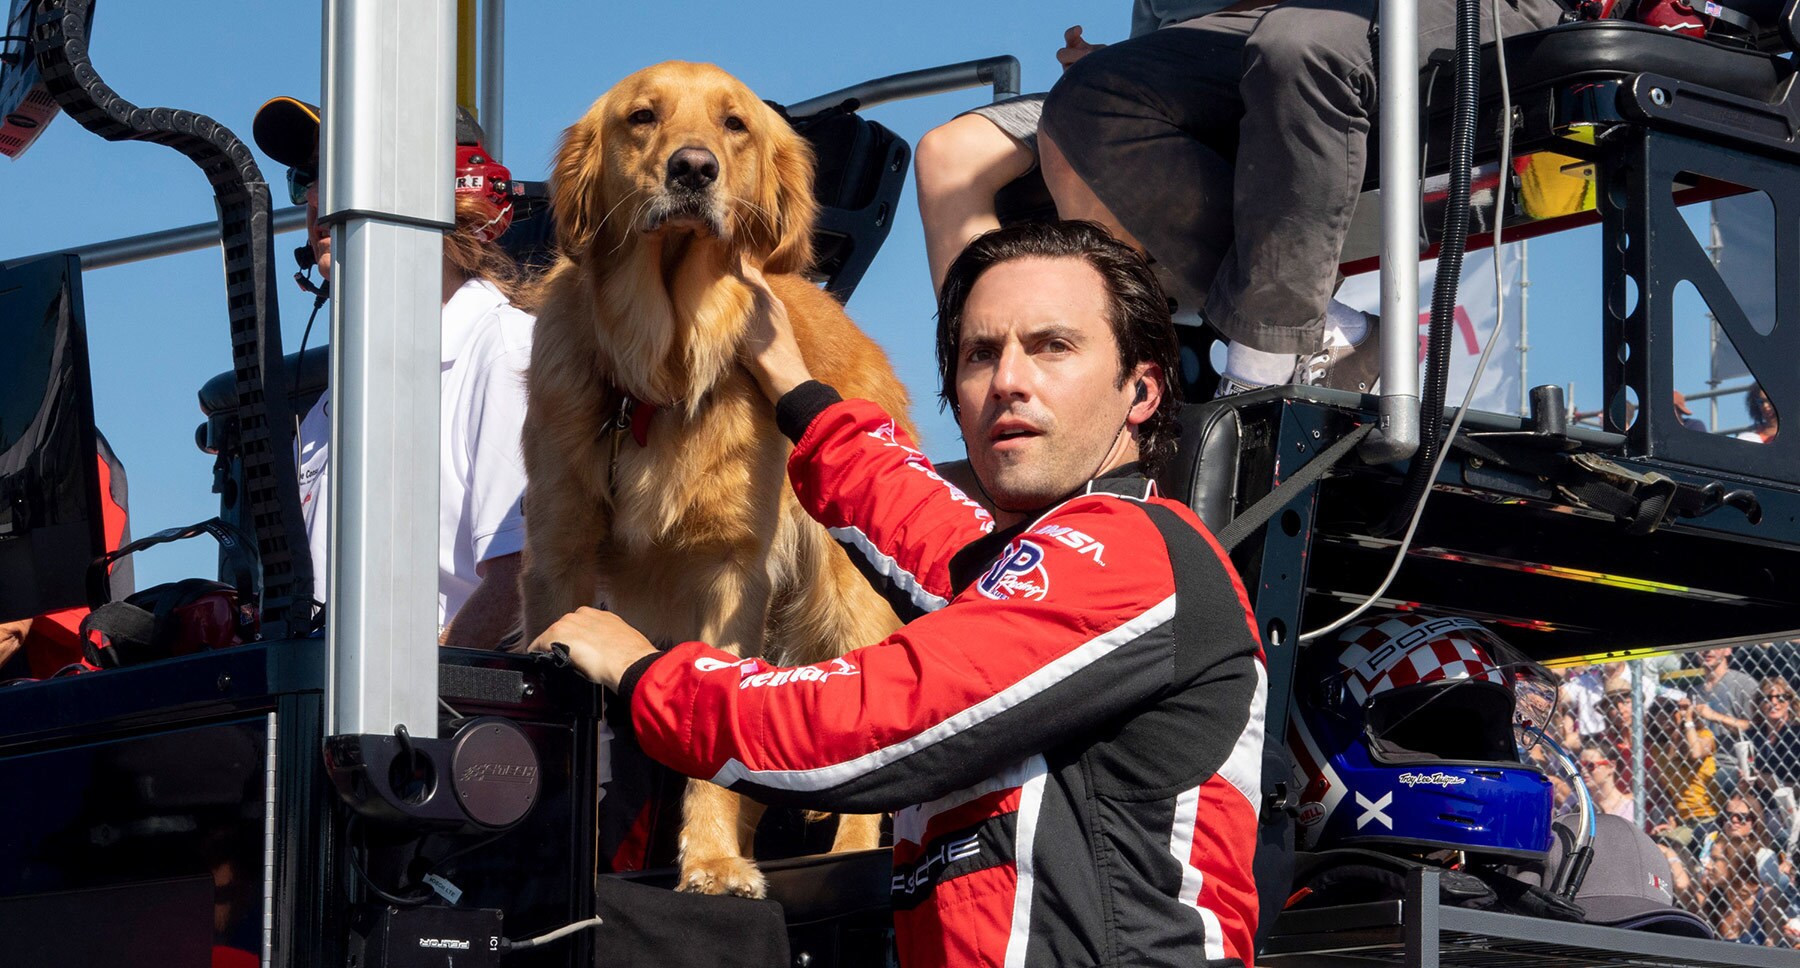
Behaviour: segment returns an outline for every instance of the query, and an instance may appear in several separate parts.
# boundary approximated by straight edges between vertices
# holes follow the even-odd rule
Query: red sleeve
[[[873,402],[853,399],[833,403],[814,416],[798,440],[789,461],[789,476],[803,507],[841,543],[905,619],[941,608],[953,593],[948,564],[958,550],[993,530],[994,521],[984,508],[938,474],[904,429]]]
[[[681,772],[728,786],[767,802],[792,802],[825,809],[876,810],[925,801],[974,782],[1029,754],[1071,739],[1169,690],[1175,674],[1175,580],[1166,548],[1144,509],[1125,499],[1079,497],[1013,541],[988,571],[946,607],[914,621],[879,643],[813,666],[780,669],[689,642],[635,668],[620,688],[644,751]],[[860,455],[882,456],[879,444],[845,448]],[[846,405],[844,419],[853,419],[858,407]]]

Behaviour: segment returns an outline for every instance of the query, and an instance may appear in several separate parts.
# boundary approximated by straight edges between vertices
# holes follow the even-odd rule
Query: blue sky
[[[614,81],[640,67],[666,59],[710,60],[740,76],[765,98],[788,103],[881,75],[997,54],[1020,57],[1026,90],[1044,90],[1060,72],[1053,57],[1066,26],[1082,23],[1091,42],[1124,38],[1130,6],[1122,1],[949,2],[861,3],[781,2],[585,3],[515,2],[509,4],[504,159],[519,178],[544,178],[559,133]],[[215,249],[86,273],[84,281],[98,421],[128,468],[135,533],[198,521],[216,512],[209,457],[195,449],[196,391],[207,378],[230,367],[221,260]],[[261,101],[279,92],[319,101],[319,15],[307,4],[253,0],[221,5],[179,0],[169,3],[98,2],[91,51],[100,75],[122,96],[142,106],[166,105],[204,113],[249,139],[250,120]],[[214,219],[209,188],[197,168],[167,147],[104,142],[65,117],[57,119],[23,158],[0,163],[0,259]],[[935,407],[931,295],[910,178],[897,225],[848,308],[859,323],[885,346],[910,389],[929,454],[944,459],[962,456],[954,425]],[[1530,381],[1576,384],[1576,404],[1590,410],[1600,402],[1599,236],[1592,228],[1531,243],[1530,253]],[[972,90],[874,108],[868,114],[913,143],[930,127],[987,99],[986,91]],[[139,585],[212,572],[212,552],[197,541],[147,551],[138,562]],[[297,234],[275,240],[285,348],[296,350],[311,300],[286,282]],[[1704,330],[1691,324],[1677,385],[1695,391],[1705,384]],[[1742,409],[1734,399],[1721,410],[1734,420]],[[281,171],[259,156],[273,184]]]

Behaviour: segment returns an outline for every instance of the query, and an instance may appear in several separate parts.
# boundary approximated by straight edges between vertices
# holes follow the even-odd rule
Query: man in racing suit
[[[855,812],[895,810],[893,906],[903,965],[1250,965],[1258,910],[1252,877],[1267,678],[1248,600],[1227,558],[1189,509],[1160,498],[1139,465],[1168,457],[1175,341],[1165,301],[1141,259],[1089,222],[1004,228],[975,240],[950,270],[940,298],[939,363],[978,481],[998,519],[942,479],[885,412],[811,381],[780,306],[764,289],[745,362],[776,406],[777,424],[795,443],[788,470],[802,505],[889,586],[889,598],[916,618],[884,640],[819,665],[781,670],[691,641],[660,652],[615,615],[585,608],[558,621],[531,647],[565,646],[582,672],[615,691],[645,752],[672,767],[767,802]]]

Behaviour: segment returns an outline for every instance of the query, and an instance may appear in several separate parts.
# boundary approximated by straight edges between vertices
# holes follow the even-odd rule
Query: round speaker
[[[483,717],[465,724],[453,740],[452,767],[452,785],[459,806],[476,824],[493,829],[509,827],[523,818],[537,799],[540,781],[539,766],[534,747],[521,728],[511,721],[496,717]]]

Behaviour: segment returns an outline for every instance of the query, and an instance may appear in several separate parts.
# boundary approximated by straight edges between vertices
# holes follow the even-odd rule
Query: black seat
[[[1781,85],[1796,72],[1792,62],[1781,56],[1668,32],[1642,24],[1613,20],[1571,23],[1506,38],[1505,47],[1508,76],[1514,97],[1548,87],[1622,78],[1645,72],[1670,76],[1682,81],[1765,101],[1774,100]],[[1482,97],[1497,103],[1501,92],[1495,45],[1486,44],[1482,53]],[[1447,107],[1453,80],[1440,70],[1431,103]]]
[[[1762,102],[1779,100],[1797,68],[1787,57],[1667,32],[1637,23],[1607,20],[1571,23],[1509,37],[1504,41],[1508,81],[1517,118],[1513,149],[1516,158],[1553,143],[1577,153],[1566,137],[1573,126],[1611,124],[1621,120],[1610,82],[1626,82],[1641,74],[1661,75],[1691,85]],[[1420,98],[1431,107],[1422,133],[1427,143],[1427,176],[1444,172],[1448,160],[1455,81],[1447,61],[1427,68]],[[1474,157],[1478,165],[1497,161],[1499,150],[1501,87],[1496,44],[1482,46],[1480,90],[1482,106]],[[1378,139],[1372,135],[1364,190],[1379,187]]]
[[[910,145],[891,130],[850,111],[834,108],[809,117],[792,119],[793,127],[812,143],[816,160],[814,192],[821,208],[814,232],[814,276],[841,302],[847,302],[892,228],[910,160]]]

